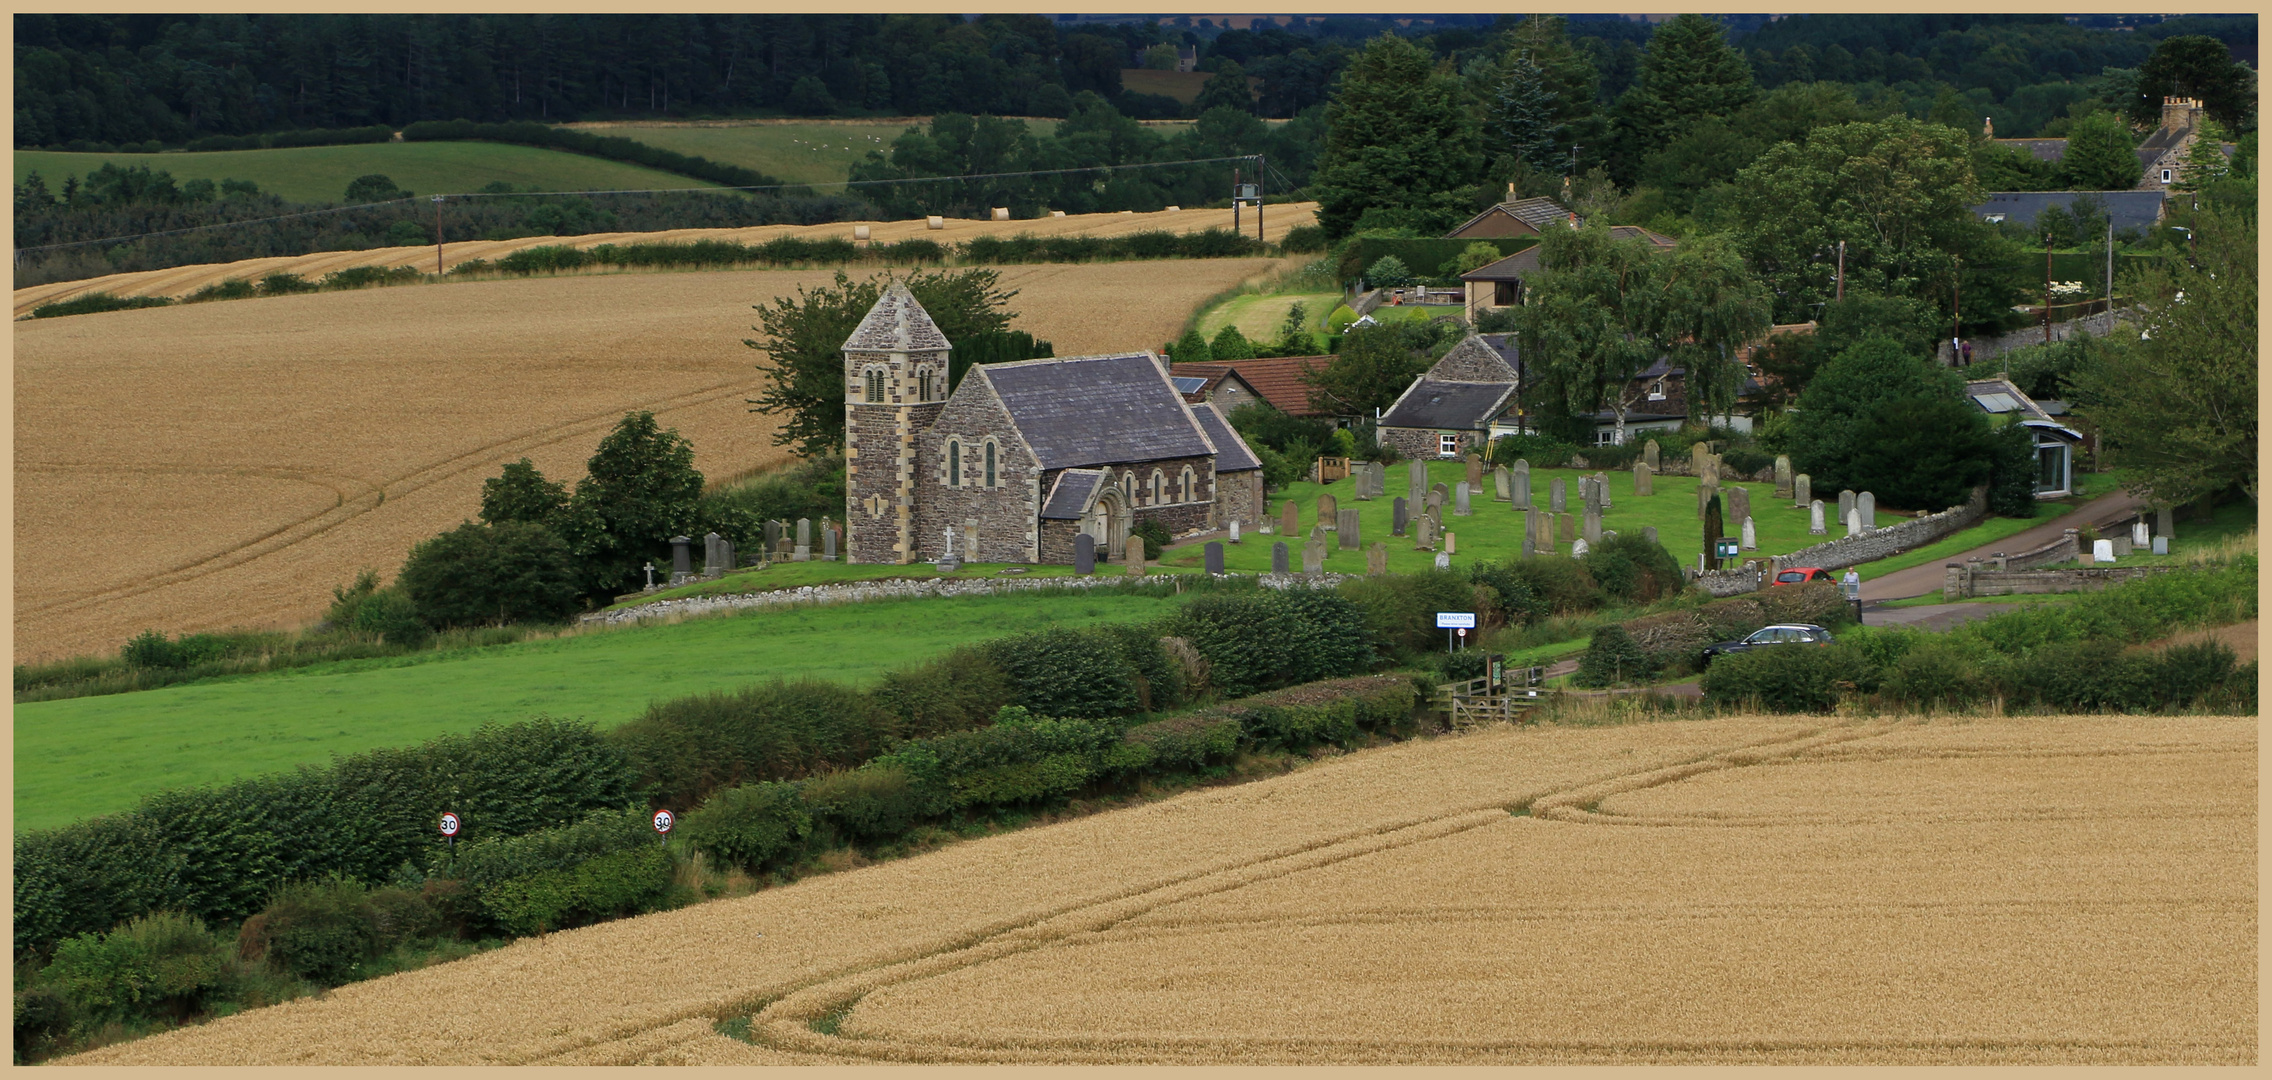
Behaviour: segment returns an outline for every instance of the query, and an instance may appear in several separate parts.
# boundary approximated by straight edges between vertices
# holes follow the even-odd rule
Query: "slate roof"
[[[1146,352],[1043,359],[973,366],[971,373],[988,381],[1043,470],[1216,454],[1216,452],[1156,358]]]
[[[2055,432],[2078,442],[2082,437],[2079,432],[2055,420],[2041,407],[2007,378],[1998,377],[1966,381],[1966,393],[1975,404],[1991,414],[2017,414],[2021,423],[2028,427]]]
[[[1217,449],[1215,469],[1217,474],[1261,468],[1261,463],[1213,402],[1191,405],[1192,413]]]
[[[1284,357],[1220,361],[1203,365],[1175,365],[1175,374],[1205,375],[1210,371],[1218,369],[1233,373],[1265,401],[1281,411],[1297,417],[1331,415],[1312,408],[1309,403],[1310,386],[1301,379],[1305,373],[1322,368],[1332,360],[1330,356]]]
[[[1511,370],[1515,371],[1518,381],[1527,380],[1527,370],[1523,364],[1516,335],[1502,333],[1477,335],[1481,340],[1495,350]]]
[[[1999,139],[1989,140],[1995,144],[2020,150],[2040,161],[2055,162],[2063,159],[2067,143],[2066,138],[2030,138],[2026,139]]]
[[[1474,383],[1441,381],[1423,377],[1418,379],[1378,422],[1380,427],[1444,430],[1478,430],[1486,428],[1502,411],[1517,388],[1512,383]]]
[[[883,291],[878,300],[842,347],[845,352],[890,352],[943,351],[951,349],[951,345],[925,310],[902,282],[892,281]]]
[[[1461,275],[1464,281],[1487,281],[1520,280],[1540,270],[1541,246],[1534,246]],[[1648,239],[1660,249],[1668,249],[1677,246],[1677,240],[1638,226],[1622,225],[1609,228],[1613,239],[1623,240],[1638,237]]]
[[[1571,212],[1549,196],[1532,198],[1499,203],[1479,213],[1447,234],[1455,237],[1493,213],[1505,213],[1541,232],[1549,225],[1559,222],[1567,223]]]
[[[2044,209],[2055,205],[2065,210],[2078,199],[2094,202],[2105,208],[2117,230],[2136,229],[2142,232],[2155,226],[2161,219],[2165,196],[2161,190],[2077,192],[1991,192],[1987,202],[1974,206],[1973,211],[1984,218],[1993,214],[2003,214],[2005,221],[2029,227]]]
[[[1088,507],[1089,501],[1106,475],[1102,470],[1068,469],[1060,472],[1039,516],[1043,519],[1064,520],[1078,520]]]

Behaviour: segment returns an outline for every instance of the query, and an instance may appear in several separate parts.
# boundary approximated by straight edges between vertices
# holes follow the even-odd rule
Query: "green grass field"
[[[839,122],[816,121],[808,123],[760,123],[708,126],[614,124],[580,129],[601,137],[623,137],[668,150],[760,171],[797,184],[835,183],[848,179],[850,167],[874,150],[889,155],[890,145],[909,127],[906,123]],[[1058,120],[1032,117],[1025,122],[1036,137],[1053,133]]]
[[[410,745],[443,733],[543,714],[614,726],[634,718],[653,700],[730,688],[773,677],[815,676],[857,685],[969,642],[1057,624],[1072,626],[1147,619],[1171,610],[1177,599],[1140,595],[1027,595],[798,607],[686,620],[675,624],[593,632],[464,652],[333,664],[143,692],[17,705],[14,714],[16,828],[47,827],[130,807],[146,793],[280,770],[374,747]]]
[[[18,150],[14,155],[14,182],[21,183],[32,170],[40,172],[51,191],[59,189],[66,175],[86,176],[107,162],[124,167],[143,165],[170,173],[177,181],[245,179],[292,202],[340,202],[349,183],[361,175],[382,174],[419,195],[472,192],[496,180],[548,190],[587,190],[707,187],[709,182],[623,163],[549,149],[485,142],[413,142],[282,149],[152,154],[89,154]]]
[[[1277,340],[1280,327],[1292,305],[1298,302],[1305,305],[1306,324],[1312,332],[1324,332],[1326,319],[1340,302],[1340,294],[1332,292],[1313,293],[1245,294],[1232,297],[1203,314],[1197,323],[1201,333],[1211,339],[1226,325],[1235,325],[1249,341],[1273,342]]]

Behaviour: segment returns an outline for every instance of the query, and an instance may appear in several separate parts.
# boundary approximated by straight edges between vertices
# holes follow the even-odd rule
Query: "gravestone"
[[[1371,478],[1372,498],[1386,498],[1387,468],[1384,463],[1376,461],[1367,463],[1367,468]]]
[[[735,567],[737,554],[732,539],[721,539],[721,545],[724,567],[731,569]]]
[[[1330,531],[1338,528],[1338,500],[1332,494],[1321,494],[1318,498],[1316,506],[1317,523]]]
[[[1553,477],[1549,485],[1549,510],[1554,513],[1559,514],[1567,512],[1567,487],[1566,480],[1561,477]]]
[[[2154,536],[2167,538],[2174,536],[2173,527],[2174,512],[2173,507],[2163,506],[2155,510]]]
[[[692,542],[692,537],[679,536],[671,538],[670,542],[673,546],[673,569],[670,581],[670,585],[677,585],[692,577],[691,557],[689,548]]]
[[[1846,522],[1846,536],[1850,538],[1860,535],[1863,531],[1862,520],[1858,509],[1847,511]]]
[[[704,538],[705,554],[703,578],[715,578],[721,576],[726,568],[723,562],[720,547],[721,536],[715,532],[708,532]]]
[[[1775,497],[1786,499],[1792,497],[1794,480],[1790,459],[1787,455],[1778,455],[1775,461]]]
[[[1581,538],[1573,542],[1571,552],[1572,558],[1581,558],[1588,554],[1592,546],[1585,539]]]
[[[1442,505],[1450,499],[1451,489],[1447,484],[1439,482],[1430,487],[1429,493],[1437,497],[1437,505]]]
[[[1239,519],[1232,517],[1228,523],[1228,542],[1235,545],[1241,543],[1241,527]]]
[[[1283,504],[1279,526],[1280,533],[1289,537],[1298,535],[1298,520],[1299,516],[1297,504],[1293,500],[1288,500]]]
[[[1471,452],[1465,456],[1466,468],[1466,481],[1471,491],[1480,489],[1484,470],[1482,459],[1478,454]]]
[[[1724,492],[1725,501],[1724,505],[1729,521],[1741,521],[1751,516],[1748,489],[1741,486],[1732,486]]]
[[[1746,516],[1742,518],[1740,537],[1740,549],[1745,550],[1757,550],[1758,548],[1753,518]]]
[[[1361,525],[1358,511],[1354,509],[1340,510],[1338,516],[1337,543],[1341,549],[1356,549],[1361,547]]]
[[[1386,573],[1387,557],[1387,547],[1384,540],[1373,544],[1367,550],[1367,570],[1368,576],[1381,576]]]
[[[2132,555],[2135,550],[2131,537],[2119,534],[2111,538],[2114,556],[2118,560]]]
[[[1434,561],[1434,568],[1438,570],[1446,570],[1450,569],[1450,554],[1447,552],[1440,552],[1436,554]]]
[[[1494,492],[1493,501],[1512,502],[1512,487],[1510,473],[1506,466],[1502,465],[1494,468],[1493,472]]]
[[[1322,574],[1327,553],[1327,549],[1322,539],[1314,538],[1304,544],[1303,553],[1303,574],[1308,575]]]
[[[1204,546],[1205,569],[1206,573],[1219,576],[1224,574],[1224,552],[1223,545],[1219,542],[1209,542]]]
[[[977,522],[974,518],[965,520],[962,530],[962,548],[963,558],[967,561],[979,561],[979,539]]]
[[[1708,483],[1699,486],[1697,493],[1697,513],[1699,520],[1703,519],[1714,498],[1718,493],[1717,485]]]
[[[1456,554],[1456,533],[1448,531],[1444,533],[1444,551],[1448,554]]]
[[[1527,559],[1535,557],[1537,553],[1537,548],[1535,535],[1532,529],[1527,526],[1521,538],[1520,553],[1522,558]]]
[[[1593,486],[1594,482],[1591,476],[1581,476],[1578,480],[1578,498],[1581,509],[1598,507],[1598,499]]]
[[[1423,508],[1423,515],[1440,518],[1443,505],[1444,494],[1438,491],[1432,490],[1427,493]]]
[[[1357,501],[1368,501],[1374,496],[1371,487],[1372,472],[1369,464],[1360,464],[1355,467],[1351,474],[1354,496]]]
[[[1145,572],[1146,547],[1142,536],[1132,535],[1127,539],[1124,551],[1124,560],[1128,576],[1143,576]]]
[[[1557,539],[1558,543],[1570,543],[1577,539],[1577,520],[1575,515],[1565,514],[1555,514]]]
[[[765,551],[768,553],[772,552],[782,538],[784,530],[784,526],[782,522],[775,520],[767,520],[764,525],[764,539]]]
[[[1650,439],[1643,446],[1642,461],[1653,474],[1661,468],[1661,449],[1656,439]]]
[[[1289,553],[1288,546],[1284,541],[1273,543],[1272,556],[1272,574],[1285,574],[1290,572]]]
[[[1596,473],[1595,480],[1597,497],[1601,507],[1604,511],[1613,510],[1614,506],[1606,471]]]
[[[1820,500],[1813,500],[1810,504],[1810,520],[1809,531],[1811,535],[1827,535],[1824,503]]]
[[[2150,543],[2150,536],[2148,526],[2142,518],[2134,523],[2131,532],[2131,540],[2134,547],[2147,547]]]
[[[2166,535],[2154,535],[2151,540],[2151,552],[2156,555],[2165,555],[2169,554],[2170,537]]]
[[[797,522],[795,537],[796,542],[792,561],[810,561],[812,532],[810,519],[800,518]]]
[[[1511,471],[1511,481],[1513,485],[1512,501],[1518,507],[1532,505],[1533,497],[1529,463],[1524,459],[1518,459]]]
[[[1424,516],[1417,521],[1414,531],[1414,550],[1433,550],[1435,543],[1432,518]]]
[[[1838,499],[1838,506],[1837,513],[1842,523],[1846,521],[1849,515],[1856,508],[1856,493],[1850,489],[1840,491]]]
[[[1582,537],[1589,545],[1598,545],[1601,540],[1601,514],[1598,506],[1589,506],[1584,510],[1582,529]]]
[[[1460,481],[1456,490],[1454,512],[1455,516],[1471,516],[1470,496],[1471,488],[1467,481]]]
[[[1691,444],[1690,451],[1692,472],[1701,482],[1708,467],[1710,453],[1708,444],[1702,441]]]
[[[1405,536],[1408,524],[1409,510],[1407,500],[1402,497],[1398,497],[1393,500],[1392,507],[1392,535],[1399,537]]]
[[[1809,474],[1800,473],[1794,477],[1794,507],[1804,507],[1812,502],[1811,485],[1811,478]]]
[[[2093,559],[2096,564],[2112,564],[2117,560],[2113,541],[2104,537],[2093,542]]]
[[[1877,527],[1875,520],[1875,501],[1873,493],[1865,491],[1858,495],[1856,505],[1859,514],[1865,531],[1873,530]]]
[[[1644,526],[1642,530],[1642,535],[1645,541],[1653,544],[1658,543],[1658,534],[1655,526]]]
[[[1314,524],[1305,540],[1323,543],[1326,526],[1325,522],[1321,521]]]
[[[823,561],[835,561],[838,556],[838,544],[839,532],[832,523],[822,531],[823,545]],[[729,541],[728,546],[729,554],[731,550]]]
[[[1074,540],[1074,568],[1077,575],[1086,576],[1094,574],[1096,566],[1095,548],[1096,544],[1094,537],[1085,532],[1077,534]]]
[[[1636,496],[1653,496],[1653,470],[1644,462],[1636,462],[1633,469],[1633,479]]]
[[[1427,470],[1424,462],[1416,458],[1408,462],[1408,490],[1407,499],[1409,503],[1417,505],[1421,502],[1428,488]]]

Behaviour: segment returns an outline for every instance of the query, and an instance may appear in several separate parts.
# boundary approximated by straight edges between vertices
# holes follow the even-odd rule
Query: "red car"
[[[1832,581],[1836,580],[1833,574],[1825,569],[1810,567],[1793,567],[1778,572],[1771,584],[1776,585],[1795,584],[1816,581]]]

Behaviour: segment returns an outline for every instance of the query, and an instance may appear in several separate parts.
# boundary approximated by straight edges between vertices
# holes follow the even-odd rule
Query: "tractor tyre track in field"
[[[499,440],[376,483],[338,474],[264,466],[218,466],[36,462],[20,462],[21,469],[57,472],[114,472],[125,474],[233,475],[292,480],[332,487],[336,497],[333,506],[282,525],[236,545],[158,571],[129,584],[17,608],[20,614],[64,612],[150,593],[241,565],[320,537],[385,504],[453,476],[494,464],[501,456],[525,452],[611,427],[625,411],[650,411],[661,414],[751,392],[759,383],[737,381],[586,415],[564,423]]]

